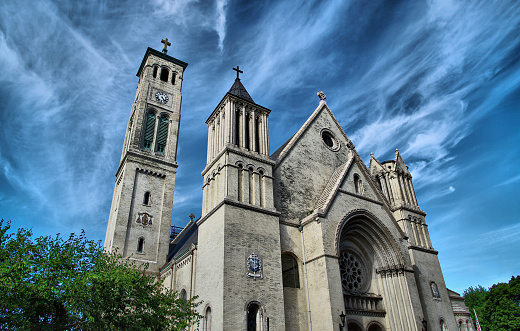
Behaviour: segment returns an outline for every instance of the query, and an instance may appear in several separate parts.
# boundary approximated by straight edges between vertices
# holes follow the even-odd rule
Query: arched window
[[[149,110],[146,116],[144,131],[143,148],[146,149],[151,150],[152,144],[153,144],[153,140],[155,125],[155,114],[153,111]]]
[[[179,295],[179,298],[183,300],[187,300],[187,293],[185,289],[182,289]]]
[[[243,170],[243,166],[244,165],[240,164],[238,166],[238,199],[239,201],[243,201],[244,200],[243,195],[244,197],[243,190],[243,178],[244,174]]]
[[[359,176],[358,174],[354,174],[354,179],[355,193],[359,194],[363,194],[363,185],[362,181]]]
[[[151,205],[150,204],[151,193],[147,191],[148,192],[145,192],[143,200],[143,204],[147,205]]]
[[[444,320],[442,318],[440,321],[441,331],[449,331],[448,327]]]
[[[155,66],[153,68],[153,77],[156,78],[157,76],[158,68],[159,67]]]
[[[247,313],[247,331],[262,331],[264,330],[263,325],[263,315],[261,309],[259,305],[255,303],[251,303],[248,308]]]
[[[137,252],[139,253],[143,253],[144,251],[144,237],[143,239],[142,237],[138,239]]]
[[[161,71],[160,76],[160,80],[166,82],[168,81],[169,72],[168,69],[164,68],[162,68]]]
[[[156,149],[155,151],[159,153],[164,153],[167,140],[168,128],[168,117],[165,115],[161,115],[159,122],[157,136],[156,140],[157,144]]]
[[[211,331],[211,307],[207,307],[204,317],[203,326],[203,331]]]
[[[172,72],[172,77],[171,81],[172,85],[175,85],[176,81],[176,73],[174,72]]]
[[[282,267],[283,287],[300,288],[298,264],[297,261],[291,254],[286,253],[282,255]]]

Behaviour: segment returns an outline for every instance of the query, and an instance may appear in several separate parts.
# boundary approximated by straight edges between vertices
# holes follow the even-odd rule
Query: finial
[[[396,147],[396,151],[394,152],[398,153],[399,151]]]
[[[193,222],[193,220],[195,217],[195,216],[192,212],[189,216],[190,218],[190,222]]]
[[[317,94],[320,99],[320,100],[324,101],[326,99],[326,95],[322,92],[324,91],[321,91],[317,92]]]
[[[168,50],[167,49],[168,46],[171,46],[171,42],[168,42],[168,38],[164,38],[166,39],[162,39],[161,42],[162,43],[164,44],[164,47],[162,51],[165,55],[166,54]]]
[[[373,152],[370,153],[371,157],[375,157],[374,156]]]
[[[232,69],[237,72],[237,79],[239,79],[239,74],[244,72],[240,70],[239,71],[239,66],[238,66],[235,68]]]

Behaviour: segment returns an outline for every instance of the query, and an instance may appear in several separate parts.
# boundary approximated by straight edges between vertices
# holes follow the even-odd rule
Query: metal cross
[[[237,68],[233,68],[234,71],[237,71],[237,79],[239,79],[239,73],[243,73],[243,71],[239,70],[239,66],[235,67]]]
[[[190,221],[193,222],[193,220],[195,217],[196,216],[192,213],[188,216],[190,217]]]
[[[164,38],[166,39],[162,39],[161,42],[162,43],[164,44],[163,53],[167,53],[167,47],[170,46],[171,46],[171,42],[168,42],[168,38]]]

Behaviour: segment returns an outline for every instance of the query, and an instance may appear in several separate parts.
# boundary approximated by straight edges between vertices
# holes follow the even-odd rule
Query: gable
[[[373,188],[370,184],[366,174],[367,174],[366,168],[364,164],[362,164],[361,160],[355,160],[358,162],[354,162],[343,181],[341,188],[343,191],[370,199],[374,200],[381,201],[380,195],[376,194]],[[361,169],[362,166],[366,169]]]
[[[316,203],[326,186],[335,170],[349,160],[348,145],[351,143],[325,103],[323,101],[297,133],[273,155],[276,163],[273,173],[275,206],[281,214],[281,219],[300,219],[315,208]]]

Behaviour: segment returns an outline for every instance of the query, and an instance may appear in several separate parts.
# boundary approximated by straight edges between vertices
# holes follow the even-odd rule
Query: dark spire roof
[[[234,83],[230,89],[228,93],[239,97],[246,100],[254,103],[253,99],[251,97],[241,82],[239,78],[236,78]]]

